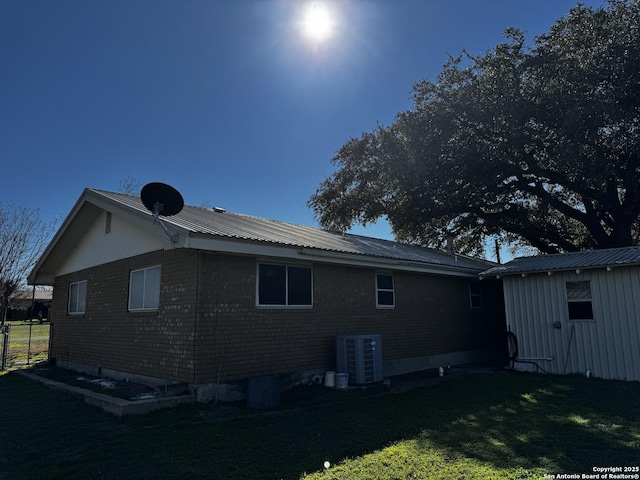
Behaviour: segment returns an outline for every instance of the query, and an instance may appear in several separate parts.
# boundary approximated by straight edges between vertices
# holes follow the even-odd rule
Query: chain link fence
[[[40,361],[44,361],[48,359],[50,324],[46,322],[41,322],[37,320],[31,321],[22,321],[8,322],[4,325],[0,327],[0,367],[2,370],[10,368],[19,368],[32,365]]]

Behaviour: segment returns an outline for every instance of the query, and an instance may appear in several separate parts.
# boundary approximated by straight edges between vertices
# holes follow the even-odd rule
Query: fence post
[[[27,361],[27,365],[30,365],[31,348],[32,332],[33,320],[34,319],[30,318],[29,327],[29,335],[28,344]],[[32,315],[29,316],[32,317]]]
[[[10,325],[6,324],[7,325],[0,326],[0,333],[2,336],[2,355],[0,361],[0,371],[5,370],[6,368],[8,354],[9,342],[10,329]]]

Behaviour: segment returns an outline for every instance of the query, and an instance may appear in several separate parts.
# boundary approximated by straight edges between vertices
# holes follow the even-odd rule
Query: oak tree
[[[449,59],[435,82],[423,80],[413,85],[413,108],[398,114],[390,126],[381,125],[342,146],[332,161],[338,169],[322,183],[308,202],[322,226],[343,230],[355,223],[366,224],[386,216],[398,240],[440,248],[448,232],[456,235],[457,247],[468,253],[481,253],[489,235],[549,253],[637,245],[640,238],[640,0],[611,0],[598,9],[578,5],[528,45],[522,32],[513,28],[505,30],[505,42],[476,57],[465,52]]]

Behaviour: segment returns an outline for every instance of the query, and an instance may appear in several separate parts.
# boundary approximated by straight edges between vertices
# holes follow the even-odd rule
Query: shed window
[[[395,306],[394,279],[391,274],[376,274],[376,306],[379,308],[392,308]]]
[[[258,306],[312,306],[312,267],[266,264],[258,264]]]
[[[160,282],[161,266],[156,266],[137,270],[130,271],[129,296],[129,311],[144,310],[154,310],[159,308],[160,286]]]
[[[594,318],[593,314],[592,299],[590,281],[575,281],[571,282],[566,282],[566,291],[568,310],[569,320],[591,320]]]
[[[85,314],[86,303],[87,281],[81,281],[69,284],[69,295],[68,314]]]
[[[475,309],[484,307],[483,306],[481,285],[479,281],[470,281],[469,286],[470,308]]]

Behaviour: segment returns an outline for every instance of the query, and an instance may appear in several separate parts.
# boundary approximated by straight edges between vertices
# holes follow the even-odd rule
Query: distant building
[[[30,290],[22,290],[18,292],[11,301],[7,314],[7,320],[26,320],[30,318],[34,319],[38,318],[38,313],[42,314],[43,319],[48,319],[48,312],[52,302],[53,290]],[[33,302],[33,311],[32,309]]]

